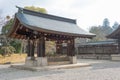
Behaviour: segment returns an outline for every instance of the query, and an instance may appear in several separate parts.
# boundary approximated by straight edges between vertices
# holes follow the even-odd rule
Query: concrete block
[[[120,61],[120,54],[113,54],[115,55],[111,55],[111,60],[116,61]]]
[[[37,62],[37,66],[47,66],[48,64],[47,57],[38,57],[36,58]]]
[[[77,57],[75,56],[69,56],[70,63],[72,64],[76,64],[77,62]]]
[[[27,57],[25,61],[25,66],[27,66],[32,67],[37,66],[37,61],[35,59],[31,59],[31,57]]]
[[[32,59],[34,58],[28,57],[27,57],[25,62],[25,66],[34,67],[47,66],[48,64],[47,57],[39,57]]]

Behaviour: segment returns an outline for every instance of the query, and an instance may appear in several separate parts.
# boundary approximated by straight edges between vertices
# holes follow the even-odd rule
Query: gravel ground
[[[38,72],[25,70],[21,70],[10,68],[8,67],[11,65],[0,65],[0,80],[120,80],[120,62],[107,61],[103,60],[87,60],[79,59],[78,62],[85,63],[86,63],[86,62],[91,64],[93,66],[87,67],[74,68],[70,69],[62,69],[56,70],[42,71]]]

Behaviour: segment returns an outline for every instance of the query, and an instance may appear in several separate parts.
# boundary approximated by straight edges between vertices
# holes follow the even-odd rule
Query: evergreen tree
[[[100,41],[107,40],[106,36],[105,38],[106,35],[103,30],[102,26],[92,26],[89,31],[90,32],[96,34],[96,37],[95,37],[91,40],[92,42],[96,41]]]
[[[110,23],[108,19],[109,18],[105,18],[103,21],[103,25],[101,26],[106,27],[110,27]]]
[[[114,23],[112,27],[114,30],[118,28],[119,24],[118,22],[114,22]]]
[[[106,18],[103,20],[102,31],[106,36],[112,32],[114,30],[110,27],[110,23],[108,18]]]
[[[101,26],[92,26],[89,31],[90,32],[96,34],[96,35],[95,39],[94,37],[92,41],[100,41],[107,40],[106,36],[110,34],[113,30],[110,26],[110,23],[108,19],[106,17],[103,21],[103,25]]]

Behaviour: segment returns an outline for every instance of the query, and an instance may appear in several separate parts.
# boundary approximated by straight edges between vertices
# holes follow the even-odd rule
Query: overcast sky
[[[102,25],[103,20],[104,18],[108,18],[110,22],[111,27],[115,21],[119,22],[120,24],[120,9],[119,11],[120,5],[120,0],[0,0],[0,13],[2,13],[2,16],[10,15],[14,15],[15,12],[17,12],[17,8],[15,7],[16,5],[21,7],[28,6],[32,6],[32,5],[34,6],[41,7],[45,8],[48,12],[49,14],[58,15],[56,16],[61,16],[69,18],[76,19],[77,21],[78,26],[79,26],[85,30],[88,30],[90,26],[95,26]]]

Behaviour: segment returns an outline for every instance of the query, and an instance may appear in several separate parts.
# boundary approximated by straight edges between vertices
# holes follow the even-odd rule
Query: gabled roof
[[[120,38],[120,24],[117,29],[112,32],[112,33],[107,36],[107,38],[118,39]]]
[[[87,32],[80,28],[76,25],[76,20],[65,18],[61,17],[48,14],[44,14],[42,13],[29,10],[18,7],[19,9],[20,10],[16,13],[15,18],[17,18],[20,22],[21,24],[33,30],[48,32],[52,33],[61,34],[76,36],[81,37],[86,37],[91,38],[95,36],[94,34]]]

